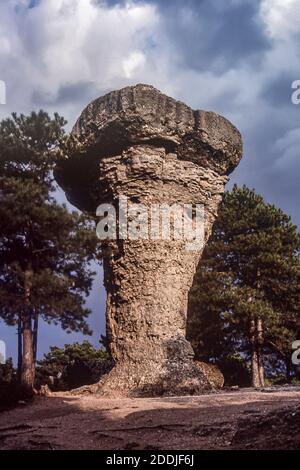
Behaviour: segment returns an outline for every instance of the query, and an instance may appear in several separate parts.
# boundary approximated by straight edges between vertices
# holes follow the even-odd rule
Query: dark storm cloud
[[[256,61],[259,63],[262,58],[262,53],[272,45],[265,34],[259,19],[258,11],[260,3],[255,0],[236,3],[221,0],[217,1],[205,0],[200,1],[192,0],[183,1],[177,0],[150,0],[147,2],[156,5],[163,17],[164,34],[168,37],[176,53],[177,59],[182,67],[187,67],[197,70],[210,70],[222,72],[229,68],[238,66],[242,62]],[[108,4],[115,5],[125,2],[109,1]]]
[[[257,124],[250,128],[239,126],[243,134],[245,156],[233,176],[233,180],[239,184],[245,183],[264,196],[267,201],[275,204],[291,216],[294,223],[300,226],[300,215],[299,211],[300,191],[299,181],[300,175],[300,106],[292,105],[290,99],[290,82],[287,83],[287,90],[282,86],[282,82],[279,78],[273,89],[274,83],[270,83],[267,94],[267,102],[269,106],[260,117],[258,108],[257,115]],[[281,83],[279,94],[276,84]]]
[[[292,91],[291,86],[295,78],[294,74],[288,73],[283,73],[268,82],[262,91],[261,95],[262,99],[266,101],[273,106],[285,106],[283,107],[289,106],[294,111],[294,105],[292,104],[291,97]]]
[[[99,94],[99,90],[94,82],[77,82],[79,83],[68,84],[64,85],[59,88],[58,92],[54,95],[41,91],[35,91],[32,96],[32,101],[34,104],[43,106],[50,105],[57,105],[80,102],[89,102]]]
[[[231,67],[238,66],[241,61],[245,62],[255,58],[270,46],[269,42],[263,32],[257,16],[257,2],[235,5],[222,2],[223,7],[217,7],[215,3],[207,0],[200,2],[176,2],[179,8],[177,10],[174,4],[169,5],[170,12],[169,16],[166,11],[166,19],[167,29],[180,55],[184,66],[202,70],[209,69],[223,71]],[[191,21],[184,19],[182,7],[192,9]]]

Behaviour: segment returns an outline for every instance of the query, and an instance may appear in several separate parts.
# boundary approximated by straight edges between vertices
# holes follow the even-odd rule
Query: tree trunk
[[[258,318],[256,321],[257,338],[258,348],[258,363],[259,373],[260,387],[264,387],[265,385],[265,375],[264,371],[263,354],[263,345],[264,341],[263,328],[263,323],[262,319]]]
[[[21,373],[21,385],[23,393],[26,397],[30,397],[33,395],[34,379],[34,370],[35,370],[33,358],[33,349],[32,326],[30,304],[30,298],[31,282],[32,272],[29,268],[25,273],[24,288],[24,300],[23,323],[23,329],[22,333],[23,347],[22,366]]]
[[[17,332],[18,336],[18,363],[17,376],[18,384],[22,383],[21,382],[21,378],[22,362],[22,319],[21,315],[19,315],[18,320],[18,328]]]
[[[252,374],[252,386],[256,388],[265,386],[265,378],[263,358],[263,345],[264,341],[263,328],[263,322],[261,318],[252,318],[250,322],[250,338],[252,353],[251,351]],[[257,287],[258,291],[261,287],[260,282],[260,270],[258,267],[257,274]]]
[[[258,343],[257,338],[256,323],[255,319],[251,319],[250,324],[250,332],[251,354],[251,366],[252,382],[252,386],[256,388],[260,388],[260,383],[259,362],[259,358]]]
[[[31,315],[27,312],[24,319],[23,324],[23,354],[22,363],[21,384],[23,391],[26,396],[32,396],[33,392],[34,375],[33,352],[32,342],[31,319]]]
[[[252,382],[252,386],[256,388],[265,387],[264,368],[262,351],[263,339],[263,324],[261,319],[256,319],[252,318],[250,322],[250,332],[251,354],[251,364]]]

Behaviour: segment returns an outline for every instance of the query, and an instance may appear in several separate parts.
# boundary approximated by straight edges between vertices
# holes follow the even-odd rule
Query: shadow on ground
[[[32,449],[39,450],[43,449],[58,450],[64,449],[147,450],[246,449],[300,449],[300,420],[299,391],[268,393],[250,390],[188,397],[158,398],[110,399],[94,396],[74,397],[59,395],[37,399],[31,404],[1,413],[0,418],[0,449],[13,449],[17,450]]]

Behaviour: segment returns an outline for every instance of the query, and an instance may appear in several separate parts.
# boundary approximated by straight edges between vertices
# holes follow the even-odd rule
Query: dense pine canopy
[[[280,366],[280,361],[291,363],[292,343],[296,338],[300,325],[299,309],[300,305],[300,236],[296,227],[287,215],[273,205],[265,203],[262,197],[246,187],[239,188],[235,185],[233,190],[225,194],[211,237],[205,249],[203,257],[198,269],[190,295],[188,333],[198,357],[220,361],[230,354],[241,353],[244,358],[250,357],[253,346],[251,338],[251,321],[255,322],[260,321],[263,326],[259,343],[264,364],[272,363],[273,370]]]
[[[65,329],[90,333],[86,320],[90,312],[85,305],[85,298],[90,291],[94,274],[89,263],[100,256],[93,220],[77,212],[70,212],[65,205],[58,204],[55,197],[57,188],[53,175],[54,165],[63,157],[67,147],[67,137],[64,132],[65,120],[56,113],[52,119],[44,111],[27,116],[14,114],[0,123],[0,315],[8,325],[18,325],[23,334],[23,357],[24,353],[24,330],[29,330],[29,342],[37,339],[32,337],[32,330],[37,327],[37,321],[40,316],[46,321],[61,325]]]

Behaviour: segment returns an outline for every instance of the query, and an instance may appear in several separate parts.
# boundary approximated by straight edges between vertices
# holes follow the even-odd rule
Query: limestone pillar
[[[105,241],[103,248],[104,282],[107,293],[107,336],[116,367],[95,387],[99,393],[138,395],[177,394],[199,393],[210,387],[204,375],[193,362],[193,351],[185,336],[188,294],[204,245],[189,246],[184,232],[182,238],[174,236],[172,214],[169,238],[152,238],[151,228],[153,208],[176,205],[180,207],[204,207],[204,240],[209,237],[229,174],[238,163],[242,155],[242,145],[240,133],[229,121],[213,112],[195,111],[184,104],[164,95],[150,85],[138,85],[112,92],[94,101],[83,111],[72,132],[80,147],[57,170],[57,178],[71,202],[81,209],[95,214],[98,206],[104,203],[113,205],[116,209],[117,221],[117,238]],[[126,201],[128,207],[126,229],[137,220],[130,211],[140,205],[147,214],[148,239],[141,234],[139,239],[120,239],[119,201]]]

